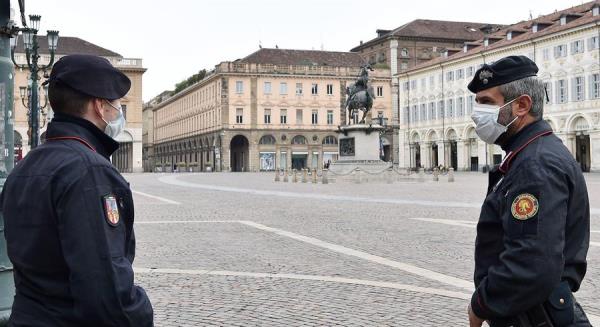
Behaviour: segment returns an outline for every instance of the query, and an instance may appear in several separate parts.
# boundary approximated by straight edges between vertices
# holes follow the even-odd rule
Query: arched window
[[[322,144],[323,143],[325,145],[334,145],[338,144],[336,137],[332,136],[326,136],[323,140]]]
[[[298,135],[293,138],[291,143],[294,144],[307,144],[307,141],[305,137],[301,135]]]
[[[265,135],[263,136],[262,136],[259,142],[259,144],[266,145],[272,145],[276,144],[276,138],[271,135]]]

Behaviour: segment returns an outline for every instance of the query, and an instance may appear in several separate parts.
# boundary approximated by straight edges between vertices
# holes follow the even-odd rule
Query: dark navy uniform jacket
[[[9,258],[13,262],[16,291],[9,326],[153,326],[153,311],[149,300],[143,289],[133,284],[134,278],[132,267],[135,251],[135,239],[133,230],[134,210],[131,192],[127,182],[107,159],[118,148],[118,144],[89,121],[70,116],[57,114],[48,127],[46,143],[30,152],[13,170],[6,181],[2,196],[2,207]]]
[[[589,245],[590,212],[586,184],[580,167],[558,137],[553,134],[550,126],[545,121],[539,121],[524,128],[503,148],[507,153],[503,164],[491,171],[487,196],[483,204],[477,227],[474,280],[476,288],[471,301],[473,312],[481,318],[493,320],[497,318],[514,317],[547,300],[554,289],[563,281],[567,282],[573,292],[577,291],[586,272],[586,257]]]

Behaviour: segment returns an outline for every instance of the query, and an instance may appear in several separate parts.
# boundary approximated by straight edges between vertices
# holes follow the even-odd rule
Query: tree
[[[175,90],[171,93],[171,97],[172,96],[178,93],[188,87],[204,79],[207,73],[205,69],[201,69],[198,73],[193,75],[185,80],[175,85]]]

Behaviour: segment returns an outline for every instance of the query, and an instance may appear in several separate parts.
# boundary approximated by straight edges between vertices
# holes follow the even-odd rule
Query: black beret
[[[120,99],[126,95],[131,86],[131,81],[127,76],[113,66],[107,59],[98,56],[77,54],[62,57],[53,65],[49,79],[43,83],[49,83],[60,82],[81,93],[97,98],[112,100]]]
[[[497,61],[490,65],[484,64],[475,74],[468,86],[468,88],[471,92],[476,93],[480,91],[528,77],[536,76],[538,69],[537,64],[525,56],[508,56]]]

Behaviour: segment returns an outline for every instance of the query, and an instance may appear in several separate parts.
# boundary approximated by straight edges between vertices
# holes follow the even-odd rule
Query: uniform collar
[[[542,120],[540,120],[525,127],[510,139],[502,148],[507,154],[503,160],[499,167],[499,171],[506,174],[510,168],[511,162],[516,155],[534,141],[540,137],[548,135],[552,133],[552,129],[548,123]]]
[[[101,155],[108,159],[119,147],[119,143],[107,135],[92,123],[85,119],[62,113],[55,113],[54,117],[47,127],[46,138],[67,137],[81,138],[88,143]]]
[[[502,146],[503,150],[508,153],[516,150],[520,148],[532,138],[539,134],[550,131],[551,133],[552,129],[548,123],[543,120],[539,120],[530,124],[526,126],[506,142],[506,144]]]

